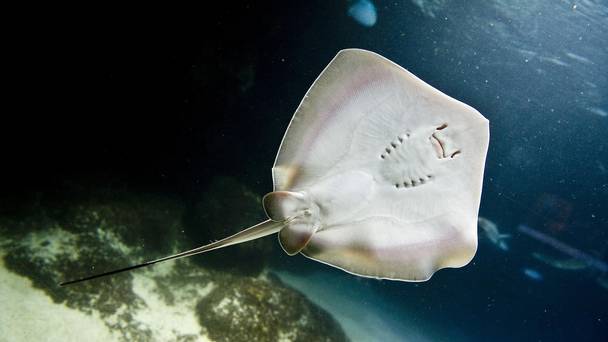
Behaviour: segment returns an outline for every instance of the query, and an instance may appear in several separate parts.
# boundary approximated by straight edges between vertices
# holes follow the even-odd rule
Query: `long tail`
[[[209,244],[176,254],[119,269],[114,270],[60,283],[59,286],[64,286],[82,282],[98,278],[112,275],[156,264],[162,262],[186,257],[237,244],[249,241],[273,234],[281,230],[285,223],[267,220],[239,232],[233,235]]]

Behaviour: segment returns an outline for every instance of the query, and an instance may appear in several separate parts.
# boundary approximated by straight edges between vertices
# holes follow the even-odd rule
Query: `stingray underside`
[[[359,275],[381,278],[414,281],[427,279],[439,268],[464,266],[472,259],[477,247],[477,219],[489,133],[488,121],[475,109],[440,92],[396,64],[381,56],[365,50],[350,49],[339,52],[310,88],[297,110],[284,137],[273,167],[274,191],[295,194],[282,217],[300,218],[297,227],[288,225],[280,234],[282,245],[295,240],[288,253],[301,252],[308,257]],[[267,204],[274,208],[282,208],[281,195]],[[306,213],[306,218],[296,213],[290,217],[289,210],[297,201],[299,213]]]

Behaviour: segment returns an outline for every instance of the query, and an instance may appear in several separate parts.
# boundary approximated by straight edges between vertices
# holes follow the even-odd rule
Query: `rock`
[[[197,305],[197,312],[200,324],[205,328],[211,338],[217,342],[262,341],[344,341],[348,339],[337,322],[325,311],[309,301],[304,295],[276,281],[270,281],[262,279],[236,277],[225,282],[224,286],[218,286],[207,296],[199,301]]]
[[[170,253],[179,241],[178,233],[182,208],[178,201],[159,196],[137,195],[121,192],[109,194],[97,192],[89,198],[79,198],[78,202],[62,201],[39,207],[35,215],[14,219],[1,220],[6,240],[3,246],[5,269],[30,279],[33,288],[42,290],[57,304],[89,314],[97,314],[112,330],[119,329],[120,335],[126,339],[145,339],[148,334],[133,317],[133,313],[145,307],[145,301],[133,289],[133,273],[125,273],[68,287],[59,287],[58,283],[96,273],[119,268]]]
[[[84,320],[90,323],[90,331],[103,331],[118,341],[206,341],[214,336],[232,336],[236,342],[244,328],[262,341],[265,336],[281,337],[285,340],[345,340],[338,324],[325,312],[308,301],[303,295],[275,280],[252,278],[225,272],[219,267],[205,268],[193,262],[192,258],[177,260],[130,272],[63,287],[58,286],[59,282],[130,265],[185,249],[185,240],[181,233],[182,205],[177,201],[161,197],[121,193],[117,196],[100,197],[94,200],[80,200],[76,203],[65,202],[55,206],[41,206],[36,215],[9,219],[0,217],[0,287],[0,293],[16,300],[3,302],[11,313],[0,320],[0,330],[9,329],[37,332],[55,328],[47,325],[57,314],[80,319],[65,318],[61,321],[65,331],[77,331]],[[215,306],[223,300],[222,295],[232,302],[239,295],[244,306],[225,306],[221,312],[225,317],[205,308]],[[23,341],[39,338],[40,333],[34,336],[21,333]],[[86,339],[91,341],[108,339],[88,334]],[[37,316],[35,322],[29,319],[34,310]],[[46,312],[37,312],[43,303]],[[239,330],[233,328],[239,318]],[[241,315],[244,307],[248,315]]]
[[[181,220],[184,210],[183,202],[167,197],[148,194],[134,194],[126,192],[106,192],[98,191],[91,196],[76,203],[70,202],[58,205],[52,205],[47,212],[50,219],[54,220],[61,226],[68,230],[76,233],[93,231],[99,228],[108,228],[126,244],[140,249],[144,256],[155,258],[168,254],[173,250],[175,241],[184,237]]]

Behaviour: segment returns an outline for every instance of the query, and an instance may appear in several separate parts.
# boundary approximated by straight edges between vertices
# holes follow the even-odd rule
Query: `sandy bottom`
[[[197,301],[209,294],[213,288],[213,284],[203,287],[195,286],[180,288],[174,287],[171,290],[176,299],[174,305],[168,305],[160,298],[156,292],[156,284],[149,275],[166,272],[163,268],[170,269],[175,263],[168,263],[152,269],[154,273],[148,272],[143,275],[141,273],[134,275],[133,291],[146,302],[146,310],[137,310],[134,314],[134,318],[149,330],[150,330],[157,341],[173,341],[180,337],[189,336],[199,342],[205,342],[210,341],[207,337],[201,334],[201,327],[195,312]]]
[[[345,332],[352,341],[434,341],[441,340],[411,323],[403,320],[409,315],[404,309],[390,303],[376,293],[368,284],[368,280],[352,276],[346,273],[329,272],[321,271],[310,274],[300,275],[282,271],[272,271],[284,282],[302,292],[313,302],[329,312],[341,325]]]
[[[0,255],[0,340],[9,342],[16,341],[84,341],[90,342],[97,341],[113,341],[117,339],[99,318],[69,308],[64,305],[60,305],[53,303],[50,297],[41,290],[33,289],[31,281],[24,277],[12,273],[5,268],[3,259]]]
[[[369,286],[369,281],[345,273],[321,271],[302,275],[281,271],[272,271],[285,283],[302,292],[313,302],[332,314],[352,341],[426,341],[441,340],[406,319],[408,315],[404,308],[396,306],[377,294],[375,290]],[[44,291],[32,288],[31,280],[6,270],[0,251],[0,341],[14,342],[29,341],[118,341],[122,336],[111,331],[100,317],[83,313],[61,304],[55,304]],[[159,341],[169,341],[183,335],[197,336],[197,341],[207,342],[206,336],[200,335],[201,331],[194,312],[196,302],[192,297],[200,298],[208,294],[212,285],[190,290],[175,288],[176,305],[167,306],[158,296],[151,276],[168,272],[170,265],[160,265],[152,272],[138,273],[134,278],[133,288],[135,293],[146,302],[145,308],[132,312],[135,319]]]
[[[3,257],[0,252],[0,342],[41,341],[85,341],[89,342],[104,341],[104,342],[121,340],[122,335],[111,331],[100,317],[94,314],[89,315],[61,304],[55,304],[44,291],[33,288],[30,280],[7,270],[4,264]],[[192,292],[180,296],[179,289],[175,289],[175,296],[180,299],[174,306],[167,306],[155,292],[154,283],[148,275],[155,275],[150,271],[144,275],[138,274],[134,279],[134,290],[145,302],[145,308],[132,312],[139,325],[151,332],[155,341],[170,341],[185,335],[196,336],[195,341],[205,342],[210,340],[201,334],[201,329],[194,312],[196,301],[191,298]],[[196,291],[198,296],[205,296],[212,288],[208,287]],[[163,267],[158,267],[158,272],[164,272]],[[190,298],[187,304],[185,298]]]

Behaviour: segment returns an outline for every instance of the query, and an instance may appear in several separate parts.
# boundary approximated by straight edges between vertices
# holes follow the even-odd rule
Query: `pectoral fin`
[[[279,239],[281,246],[286,253],[291,256],[300,252],[308,243],[312,236],[315,232],[315,228],[311,225],[309,221],[305,219],[298,218],[288,223],[286,227],[279,232]]]

